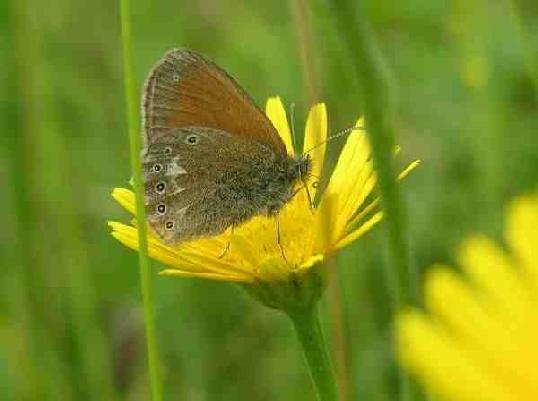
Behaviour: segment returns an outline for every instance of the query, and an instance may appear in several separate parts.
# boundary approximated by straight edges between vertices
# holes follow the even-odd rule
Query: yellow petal
[[[174,276],[195,278],[206,279],[229,282],[240,282],[244,283],[249,282],[245,277],[241,276],[228,274],[224,275],[214,273],[210,273],[192,272],[173,269],[165,269],[158,274],[168,276]]]
[[[518,197],[509,207],[507,213],[507,226],[505,234],[507,242],[510,246],[515,257],[532,279],[536,291],[538,291],[538,195]]]
[[[355,209],[352,213],[356,213],[357,208],[360,209],[356,215],[355,214],[351,220],[347,222],[347,226],[352,228],[356,225],[360,223],[363,218],[374,210],[380,205],[380,198],[378,197],[371,201],[368,205],[361,209],[360,206],[363,202],[366,197],[371,193],[372,188],[371,184],[375,184],[375,177],[372,183],[367,183],[366,187],[363,192],[358,192],[356,198],[352,198],[353,202],[349,203],[349,206],[357,205]],[[398,176],[398,180],[402,180],[407,177],[410,173],[416,169],[420,163],[420,160],[415,160],[406,167]],[[349,210],[347,212],[349,215]]]
[[[289,265],[285,262],[281,255],[277,255],[266,259],[263,265],[259,266],[258,271],[258,276],[261,280],[269,282],[287,281],[293,272]]]
[[[346,143],[340,155],[336,166],[326,190],[327,193],[337,193],[341,199],[347,199],[354,182],[370,157],[370,148],[364,130],[359,130],[351,132],[347,138]],[[358,120],[356,126],[362,126],[362,120]]]
[[[218,256],[222,254],[223,250],[230,239],[230,235],[227,232],[216,237],[204,238],[194,241],[181,244],[174,245],[173,247],[179,251],[185,251],[190,252],[196,254],[201,254],[217,258]]]
[[[250,271],[239,266],[226,263],[224,259],[213,258],[191,252],[178,250],[163,243],[158,239],[152,236],[148,236],[148,252],[149,256],[165,264],[174,268],[196,272],[222,274],[243,275],[246,281],[254,279]],[[130,248],[135,250],[139,250],[138,233],[136,228],[116,222],[110,222],[109,226],[113,229],[112,236]]]
[[[313,234],[314,234],[313,239],[310,243],[311,248],[307,248],[307,254],[313,254],[322,253],[333,245],[343,235],[343,231],[336,226],[338,209],[336,207],[339,202],[337,193],[329,193],[325,192],[319,205],[315,212],[312,226]]]
[[[253,274],[253,270],[240,263],[235,264],[227,261],[229,260],[225,257],[221,258],[218,256],[211,256],[203,253],[197,252],[182,251],[178,253],[179,257],[176,266],[182,270],[186,262],[194,266],[204,266],[205,270],[215,273],[224,275],[228,274],[232,274],[245,276],[248,280],[253,281],[255,277]]]
[[[353,229],[368,215],[376,210],[380,207],[380,199],[381,198],[377,197],[369,203],[363,208],[353,217],[353,219],[348,222],[346,229]]]
[[[435,268],[427,275],[425,290],[425,302],[427,307],[435,317],[440,327],[444,327],[457,344],[458,348],[463,351],[490,379],[509,389],[514,399],[528,399],[522,395],[529,390],[536,395],[538,389],[532,378],[536,378],[533,363],[525,363],[525,355],[529,353],[534,357],[532,345],[534,341],[522,341],[521,332],[528,332],[528,328],[511,321],[499,319],[496,307],[492,307],[491,302],[483,302],[480,289],[472,287],[454,272],[447,268]]]
[[[511,393],[500,383],[494,380],[485,372],[475,362],[458,343],[451,339],[444,330],[435,325],[425,316],[417,312],[409,312],[401,314],[398,318],[397,323],[398,356],[401,361],[413,371],[430,391],[443,396],[442,400],[451,401],[515,401]]]
[[[319,103],[312,107],[308,115],[305,130],[305,136],[304,140],[303,153],[311,150],[310,154],[312,159],[312,170],[311,172],[315,181],[318,181],[321,175],[323,167],[326,147],[327,131],[327,110],[324,103]],[[315,197],[316,188],[314,187],[311,191],[312,197]]]
[[[363,204],[365,200],[370,194],[374,188],[377,181],[377,177],[373,169],[373,163],[368,160],[353,183],[350,183],[348,191],[342,196],[338,214],[339,220],[338,225],[344,227],[352,218],[356,212]]]
[[[475,236],[466,240],[461,247],[459,254],[459,261],[464,270],[479,289],[483,291],[486,302],[494,302],[496,306],[496,312],[497,320],[506,319],[508,324],[516,324],[528,318],[530,300],[528,290],[522,282],[510,260],[492,241],[482,236]]]
[[[435,315],[440,324],[448,328],[450,332],[458,341],[461,346],[467,349],[476,361],[494,362],[495,356],[503,354],[502,345],[507,339],[510,343],[510,338],[491,314],[487,307],[480,302],[475,291],[453,271],[446,267],[437,267],[428,272],[425,288],[425,302],[427,310]],[[487,357],[488,353],[491,357]]]
[[[138,242],[138,233],[137,229],[131,226],[115,222],[109,222],[109,226],[113,229],[111,235],[126,246],[134,250],[138,251],[139,247]],[[163,244],[158,241],[152,241],[148,239],[148,254],[164,264],[175,266],[178,262],[177,255],[174,251],[163,246]]]
[[[296,269],[297,274],[301,274],[302,272],[307,271],[315,265],[322,262],[324,259],[324,255],[322,254],[318,254],[310,257],[300,266]]]
[[[285,109],[280,98],[281,97],[272,97],[267,100],[266,105],[266,114],[269,119],[277,130],[285,145],[286,149],[289,154],[294,154],[294,152],[291,135],[290,129],[288,123]]]
[[[378,212],[369,219],[362,224],[357,228],[340,240],[336,245],[336,249],[340,249],[348,245],[365,234],[372,229],[375,225],[381,221],[383,216],[382,212]]]
[[[475,295],[469,286],[459,275],[449,268],[444,266],[436,266],[427,273],[425,284],[425,290],[424,300],[426,309],[437,317],[442,324],[449,326],[456,336],[463,341],[469,341],[476,343],[487,331],[491,324],[491,318],[487,313],[485,308],[476,300]],[[467,324],[472,321],[472,325]]]
[[[236,248],[241,255],[243,261],[250,265],[252,269],[256,268],[262,263],[261,255],[255,252],[255,247],[251,246],[248,238],[243,236],[239,234],[235,234],[231,240],[231,247]]]
[[[134,192],[124,188],[114,188],[112,192],[112,196],[121,206],[134,215],[136,212],[135,200],[135,196]]]

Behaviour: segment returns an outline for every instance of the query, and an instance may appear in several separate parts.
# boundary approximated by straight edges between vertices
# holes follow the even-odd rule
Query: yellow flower
[[[176,245],[167,245],[150,231],[148,238],[148,254],[168,266],[161,274],[175,276],[185,276],[244,283],[282,282],[300,277],[329,253],[344,247],[364,234],[380,221],[382,216],[376,200],[364,205],[376,182],[376,176],[373,170],[369,145],[364,130],[355,130],[349,136],[330,181],[317,206],[312,211],[305,189],[301,190],[283,209],[279,215],[281,244],[285,254],[284,259],[278,246],[275,219],[259,216],[236,228],[233,233],[228,232],[218,236]],[[317,104],[309,111],[305,131],[304,149],[308,150],[327,139],[327,112],[324,104]],[[294,152],[285,110],[278,97],[267,100],[266,113],[283,139],[289,153]],[[137,228],[117,222],[110,222],[113,236],[128,247],[138,249]],[[133,214],[135,207],[134,194],[130,190],[115,188],[112,196],[124,207]],[[324,143],[311,152],[313,163],[313,177],[320,177],[326,147]],[[328,211],[332,218],[327,233],[323,235],[323,220],[321,210]],[[419,162],[414,162],[402,172],[401,177],[407,175]],[[316,189],[315,182],[309,181],[310,195],[315,197]],[[228,241],[231,247],[224,257],[220,257]],[[360,120],[356,126],[363,126]]]
[[[505,238],[510,253],[506,252],[490,240],[481,236],[471,238],[464,243],[459,254],[459,259],[465,278],[446,267],[436,267],[430,272],[425,284],[425,306],[429,315],[414,310],[402,314],[397,321],[398,349],[400,358],[406,366],[410,368],[431,391],[439,395],[441,400],[474,401],[538,401],[538,195],[517,198],[508,208]]]

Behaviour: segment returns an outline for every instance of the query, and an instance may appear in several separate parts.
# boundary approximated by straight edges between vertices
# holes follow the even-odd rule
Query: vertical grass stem
[[[159,363],[155,325],[154,306],[153,283],[147,251],[147,233],[144,203],[144,195],[141,171],[140,156],[141,144],[139,120],[139,113],[137,87],[133,69],[133,64],[130,15],[130,0],[120,0],[121,27],[124,70],[124,82],[127,123],[130,147],[130,157],[136,200],[136,217],[138,230],[139,250],[139,264],[141,280],[141,288],[143,297],[149,374],[152,397],[152,401],[162,401],[162,390],[159,371]]]

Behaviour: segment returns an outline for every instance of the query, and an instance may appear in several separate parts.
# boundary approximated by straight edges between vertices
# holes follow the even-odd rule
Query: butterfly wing
[[[171,50],[155,66],[147,79],[143,103],[145,140],[147,144],[158,142],[162,136],[167,134],[169,128],[196,127],[205,127],[217,129],[253,140],[271,147],[275,152],[286,153],[285,146],[271,122],[233,78],[215,64],[194,52],[186,50]]]
[[[271,165],[277,157],[271,149],[252,141],[247,141],[240,137],[223,131],[200,127],[171,129],[156,142],[148,146],[143,157],[145,192],[145,205],[149,223],[158,236],[168,243],[176,243],[219,234],[233,224],[238,224],[261,212],[265,204],[256,199],[264,192],[265,183],[260,182],[259,172],[269,171]],[[261,186],[263,190],[255,190]]]

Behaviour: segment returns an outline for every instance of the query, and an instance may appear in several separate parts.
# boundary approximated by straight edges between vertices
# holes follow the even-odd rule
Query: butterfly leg
[[[308,184],[306,180],[304,180],[302,181],[304,186],[309,203],[310,209],[312,213],[314,209],[313,200],[310,191],[308,187]]]
[[[230,237],[233,235],[234,230],[234,226],[232,223],[231,230],[231,231],[226,243],[226,244],[222,252],[218,257],[218,259],[221,259],[229,252],[231,245]]]
[[[280,229],[279,216],[277,213],[275,217],[275,221],[276,227],[275,225],[276,231],[276,240],[282,257],[286,263],[288,262],[285,254],[284,249],[282,245],[281,238]]]

